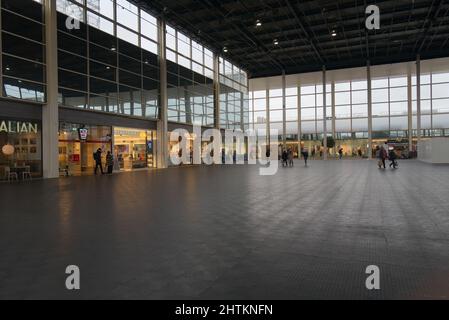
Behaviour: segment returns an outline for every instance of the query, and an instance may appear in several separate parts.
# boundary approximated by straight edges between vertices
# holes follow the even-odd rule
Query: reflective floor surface
[[[298,161],[293,168],[280,168],[275,176],[260,176],[257,166],[218,166],[177,168],[92,177],[75,177],[16,184],[0,184],[0,298],[39,299],[55,298],[70,299],[382,299],[449,298],[449,166],[433,166],[413,161],[402,161],[398,170],[379,170],[373,160],[343,161],[312,161],[307,169]],[[77,264],[81,273],[81,290],[68,291],[65,287],[65,267]],[[380,290],[367,290],[365,268],[374,264],[380,268]]]

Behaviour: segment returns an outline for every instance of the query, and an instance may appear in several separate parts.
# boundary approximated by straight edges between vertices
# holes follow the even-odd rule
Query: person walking
[[[390,162],[389,166],[390,168],[393,167],[393,169],[396,169],[398,165],[396,159],[397,159],[397,155],[394,149],[395,148],[391,148],[391,150],[389,150],[389,158]]]
[[[107,153],[106,160],[107,172],[108,174],[112,174],[113,172],[114,162],[114,158],[111,152],[109,150]]]
[[[292,149],[290,148],[288,151],[288,163],[290,167],[293,167],[293,159],[294,157]]]
[[[288,156],[287,151],[285,148],[282,152],[282,157],[281,155],[282,161],[282,167],[287,166],[288,166],[287,160]]]
[[[339,155],[339,160],[342,160],[343,154],[343,149],[341,146],[338,151]]]
[[[375,151],[375,156],[378,161],[378,168],[380,169],[382,168],[382,164],[381,149],[379,146],[376,146]]]
[[[101,173],[101,174],[105,174],[104,173],[102,165],[102,149],[100,148],[99,147],[95,153],[94,152],[95,168],[94,173],[96,176],[98,168],[99,166]]]
[[[386,160],[388,157],[388,153],[387,148],[388,150],[388,145],[386,144],[383,146],[381,146],[380,151],[380,157],[382,164],[383,168],[386,169]]]
[[[307,166],[307,164],[309,153],[307,148],[305,147],[303,147],[301,151],[301,153],[303,157],[305,162],[305,166]]]

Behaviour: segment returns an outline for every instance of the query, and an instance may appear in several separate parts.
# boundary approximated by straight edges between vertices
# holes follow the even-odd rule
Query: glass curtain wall
[[[367,81],[365,80],[338,82],[334,84],[335,108],[335,141],[334,156],[341,149],[343,149],[343,156],[366,156],[368,140],[368,104]]]
[[[45,77],[45,55],[44,20],[43,9],[40,1],[10,0],[1,0],[1,38],[2,50],[1,54],[2,62],[1,74],[2,90],[2,96],[10,98],[37,102],[41,103],[45,101],[46,82]]]
[[[59,104],[66,106],[147,118],[157,118],[158,114],[159,74],[157,36],[157,19],[126,0],[81,0],[77,1],[63,0],[57,0],[58,19],[57,23],[58,33],[58,54]],[[72,17],[79,21],[79,28],[71,28],[67,24],[67,17]]]
[[[176,122],[206,126],[214,126],[214,101],[213,78],[213,53],[202,45],[173,28],[167,25],[166,30],[167,77],[168,93],[168,120],[172,122]]]
[[[404,149],[408,149],[409,123],[408,107],[411,102],[412,114],[413,143],[416,144],[417,125],[416,78],[412,71],[410,84],[409,85],[407,71],[407,64],[392,65],[394,75],[375,76],[371,79],[372,109],[372,127],[373,147],[388,140]],[[336,152],[338,148],[343,148],[344,155],[350,157],[368,157],[368,85],[366,77],[361,77],[358,69],[356,79],[344,81],[334,81],[326,86],[327,96],[327,133],[334,136],[336,148],[330,152]],[[298,86],[287,85],[285,92],[286,106],[286,132],[287,144],[298,145],[296,138],[299,133],[301,142],[308,147],[314,157],[320,152],[323,135],[323,102],[322,83],[300,80],[314,77],[312,74],[298,75]],[[422,137],[441,136],[449,136],[449,73],[445,67],[441,68],[440,65],[449,63],[440,61],[433,68],[439,71],[426,71],[421,74],[421,133]],[[276,78],[255,79],[249,95],[251,128],[262,129],[268,127],[278,129],[281,134],[283,125],[282,104],[282,87],[271,88],[281,81]],[[373,66],[372,70],[380,74],[389,72],[391,66]],[[329,72],[330,77],[344,78],[342,72],[350,73],[343,70]],[[301,132],[298,132],[298,93],[300,97],[300,124]],[[433,60],[426,60],[425,69],[431,69],[433,65]],[[410,103],[408,93],[410,85],[412,93]]]
[[[324,117],[323,94],[323,84],[317,82],[317,84],[301,86],[301,92],[300,96],[301,106],[301,143],[308,148],[309,152],[313,158],[318,157],[323,155],[322,142],[321,142],[324,136]],[[332,130],[332,121],[330,121],[332,113],[331,102],[331,84],[326,84],[326,102],[327,134],[331,136]]]
[[[267,126],[267,90],[258,90],[256,91],[251,91],[249,96],[251,97],[250,102],[250,117],[252,121],[251,126],[252,129],[257,130],[265,134]]]
[[[158,20],[153,16],[127,0],[56,0],[57,19],[58,79],[58,101],[61,106],[153,119],[158,118],[159,112],[160,74],[158,56]],[[42,0],[1,0],[1,18],[2,64],[0,79],[3,97],[7,97],[44,103],[46,88],[44,22]],[[168,121],[209,126],[214,126],[214,52],[174,28],[167,26],[166,41],[168,92]],[[221,92],[220,101],[222,106],[221,123],[224,128],[248,128],[250,124],[247,81],[247,74],[242,70],[222,58],[219,72]]]
[[[219,59],[219,73],[220,95],[220,127],[224,129],[236,129],[245,130],[249,128],[249,103],[247,81],[247,74],[242,70],[225,59],[221,57]]]
[[[421,74],[421,134],[423,137],[440,136],[449,136],[449,72],[432,72],[432,73]],[[416,84],[416,76],[412,76],[412,101],[413,123],[414,136],[417,136],[417,117]]]

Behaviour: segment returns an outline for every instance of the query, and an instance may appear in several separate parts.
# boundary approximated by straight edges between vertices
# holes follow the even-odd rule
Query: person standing
[[[305,164],[306,167],[307,165],[308,157],[309,155],[308,150],[305,146],[304,148],[302,148],[301,152],[304,158]]]
[[[281,155],[282,161],[282,167],[287,166],[288,166],[287,161],[288,156],[287,152],[288,151],[284,149],[282,152],[282,157]]]
[[[292,149],[290,148],[288,151],[288,163],[290,167],[293,167],[293,159],[294,157]]]
[[[100,148],[99,147],[95,153],[94,152],[95,168],[94,173],[96,176],[98,168],[99,166],[101,173],[101,174],[105,174],[104,173],[102,165],[102,149]]]
[[[111,152],[109,150],[107,153],[106,160],[107,172],[108,174],[112,174],[114,165],[114,158]]]

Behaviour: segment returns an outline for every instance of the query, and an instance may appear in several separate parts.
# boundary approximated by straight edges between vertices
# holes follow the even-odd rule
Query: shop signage
[[[38,124],[36,123],[27,122],[15,121],[6,121],[2,120],[1,122],[0,120],[0,132],[13,133],[37,133],[38,131]]]
[[[88,129],[86,128],[80,128],[78,129],[79,139],[83,142],[85,142],[87,140],[88,134]]]
[[[140,137],[142,133],[146,132],[142,130],[123,129],[114,129],[114,135],[123,136],[129,136],[136,137]]]

